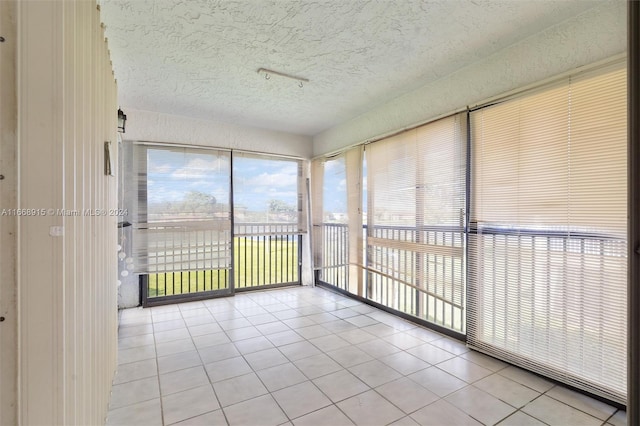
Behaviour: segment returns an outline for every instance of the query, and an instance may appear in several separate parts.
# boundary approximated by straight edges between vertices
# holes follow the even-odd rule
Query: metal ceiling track
[[[310,81],[310,80],[306,78],[293,75],[277,71],[264,68],[259,68],[257,71],[258,74],[264,74],[266,79],[269,79],[271,75],[275,75],[297,81],[306,83]]]

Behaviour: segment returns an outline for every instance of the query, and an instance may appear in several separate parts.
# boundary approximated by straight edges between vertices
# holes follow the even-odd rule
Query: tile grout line
[[[268,392],[269,396],[273,399],[289,421],[289,422],[293,423],[293,420],[307,415],[325,408],[331,405],[335,405],[331,399],[320,389],[302,370],[301,373],[307,380],[309,382],[320,392],[332,403],[327,406],[319,408],[309,413],[306,413],[293,419],[289,417],[289,415],[280,404],[277,399],[273,395],[274,392],[269,391],[269,390],[258,374],[256,370],[250,365],[250,366],[262,384]],[[279,347],[274,346],[278,351],[286,359],[297,368],[293,362],[284,354],[282,352]],[[302,340],[311,344],[315,347],[320,350],[320,348],[318,348],[310,342],[303,335],[304,340]],[[286,324],[292,331],[297,332],[289,326]],[[294,311],[298,312],[297,310],[292,308]],[[269,340],[264,334],[262,335]],[[278,321],[284,323],[278,319]],[[306,315],[301,316],[305,317]],[[337,406],[335,407],[340,409]],[[325,352],[321,350],[323,353]],[[320,324],[315,324],[318,325]],[[304,383],[306,382],[301,382]],[[294,386],[296,385],[291,385]],[[281,390],[283,389],[278,389]]]
[[[244,353],[238,351],[245,362],[249,367],[254,375],[255,375],[267,392],[266,394],[258,396],[258,397],[266,395],[269,395],[280,409],[288,421],[291,422],[291,420],[286,412],[280,404],[275,397],[274,398],[271,392],[257,373],[257,372],[253,367],[247,360]],[[244,402],[254,399],[255,398],[249,398],[249,399],[237,402],[228,406],[232,406]],[[279,349],[278,352],[287,359],[288,359],[284,354],[283,355]],[[261,332],[261,337],[265,337]],[[234,345],[235,347],[235,342],[232,342]],[[228,419],[227,421],[228,425],[229,423]],[[272,342],[267,339],[270,343]],[[235,377],[240,377],[239,375]],[[278,348],[274,346],[274,348]],[[225,415],[226,418],[226,412]],[[243,339],[246,340],[248,339]],[[255,351],[258,352],[260,351]],[[256,352],[251,352],[254,353]],[[224,413],[224,408],[223,411]]]
[[[198,349],[196,345],[188,325],[187,325],[185,320],[185,326],[190,336],[192,342],[201,364],[200,365],[203,369],[215,398],[218,404],[219,408],[223,415],[227,424],[230,424],[228,420],[217,395],[205,366],[204,362]],[[198,417],[205,414],[211,413],[217,411],[216,409],[200,414],[184,419],[182,419],[177,422],[176,423]],[[217,320],[213,316],[207,308],[207,311],[212,315],[212,319],[218,324]],[[182,310],[180,313],[184,322],[185,319],[182,315]],[[187,368],[179,370],[174,371],[182,371]],[[164,419],[164,412],[163,414],[163,421]],[[190,389],[196,389],[195,388]]]
[[[154,348],[157,376],[158,388],[159,394],[160,410],[162,426],[165,426],[165,420],[162,390],[160,382],[160,375],[158,358],[157,347],[155,328],[155,323],[153,320],[153,311],[151,311],[152,328],[153,334]]]
[[[599,418],[581,409],[563,401],[553,397],[552,395],[548,395],[548,392],[554,389],[559,387],[559,385],[555,384],[551,387],[551,388],[544,392],[544,395],[553,400],[583,413],[596,419],[597,420],[601,421],[603,420]],[[612,415],[610,415],[607,419],[611,418],[619,410],[614,407],[614,411]],[[608,420],[604,420],[605,421],[601,424],[605,424]],[[563,389],[567,389],[569,388],[560,387]]]
[[[544,395],[561,404],[575,410],[583,413],[600,421],[602,420],[585,411],[565,402],[555,398],[547,393],[559,386],[555,385],[541,393],[525,384],[504,375],[504,370],[509,366],[505,366],[500,369],[495,370],[485,367],[479,363],[470,359],[464,358],[464,355],[469,352],[457,353],[449,352],[449,350],[437,345],[434,345],[432,342],[440,340],[446,340],[446,336],[443,336],[437,339],[426,341],[411,334],[407,333],[410,329],[395,328],[394,324],[389,324],[368,315],[372,312],[358,312],[358,316],[365,316],[374,320],[377,324],[363,324],[359,326],[348,321],[349,318],[353,318],[356,317],[341,318],[336,316],[336,319],[322,322],[318,322],[311,318],[307,318],[316,315],[321,315],[325,313],[332,315],[332,312],[343,309],[351,309],[354,305],[350,305],[346,306],[340,305],[338,301],[331,299],[331,302],[327,301],[322,303],[335,305],[329,310],[323,308],[319,308],[324,312],[314,312],[313,309],[309,310],[309,308],[313,308],[315,305],[307,301],[307,297],[301,298],[298,297],[297,301],[292,301],[287,298],[287,303],[282,300],[272,303],[267,304],[269,305],[273,304],[273,305],[282,303],[299,315],[288,319],[302,318],[306,318],[313,323],[313,325],[309,325],[306,327],[293,328],[288,324],[284,323],[285,319],[281,319],[273,314],[276,312],[284,311],[284,309],[280,311],[273,311],[266,309],[264,310],[278,320],[275,321],[257,324],[255,324],[248,318],[263,314],[261,313],[249,314],[247,317],[247,311],[251,312],[252,307],[249,304],[255,304],[259,307],[264,308],[261,304],[260,301],[251,297],[247,297],[249,306],[239,311],[236,305],[230,305],[230,310],[238,312],[242,318],[248,321],[247,328],[251,327],[255,329],[259,332],[259,336],[265,339],[271,344],[271,349],[277,349],[277,353],[284,357],[287,361],[286,363],[280,364],[266,368],[276,367],[280,365],[290,364],[297,368],[295,362],[315,356],[315,355],[307,355],[295,361],[289,358],[282,352],[281,347],[297,343],[306,343],[317,349],[320,352],[316,355],[324,355],[340,366],[340,371],[345,371],[351,374],[350,368],[352,368],[375,360],[382,363],[400,375],[398,379],[403,378],[409,378],[410,374],[415,374],[416,372],[405,374],[395,368],[391,365],[385,363],[380,359],[394,354],[383,355],[379,357],[375,357],[371,360],[363,361],[347,367],[339,362],[328,353],[347,348],[354,348],[362,350],[358,345],[371,341],[375,341],[384,342],[399,349],[399,351],[394,353],[404,353],[415,357],[416,356],[407,351],[423,344],[428,344],[446,352],[451,353],[452,357],[446,360],[441,361],[436,364],[432,364],[417,356],[417,358],[426,363],[427,366],[418,370],[417,372],[429,369],[430,368],[435,367],[440,371],[460,379],[457,375],[451,373],[442,369],[439,365],[443,363],[457,358],[487,370],[491,373],[481,378],[470,383],[462,379],[461,380],[467,384],[462,389],[468,387],[472,387],[495,398],[500,401],[514,408],[514,411],[499,421],[503,421],[518,412],[520,412],[524,415],[530,416],[532,415],[521,411],[530,404],[539,399],[543,395]],[[523,405],[522,407],[518,408],[512,405],[496,396],[477,387],[474,384],[487,377],[493,376],[491,375],[496,375],[513,382],[520,386],[522,386],[537,393],[537,396]],[[349,345],[326,351],[305,337],[300,335],[297,330],[304,328],[311,327],[313,326],[320,326],[328,331],[328,335],[312,337],[312,339],[331,336],[335,336],[346,341]],[[270,334],[266,334],[262,329],[257,327],[268,324],[283,324],[289,328],[285,331],[291,331],[302,338],[303,340],[297,342],[293,342],[281,345],[277,345],[268,338]],[[409,417],[416,412],[427,406],[442,400],[461,389],[455,390],[446,395],[442,396],[437,395],[439,398],[423,407],[417,409],[408,414],[406,413],[374,388],[365,383],[367,385],[368,389],[345,398],[334,403],[329,397],[330,404],[328,405],[309,412],[295,418],[298,419],[305,416],[328,407],[334,406],[347,418],[353,421],[348,415],[339,408],[337,404],[341,402],[372,390],[380,397],[394,407],[398,408],[403,415],[401,418]],[[339,335],[339,334],[351,331],[355,331],[368,332],[363,328],[375,326],[381,324],[394,329],[395,331],[390,334],[386,334],[382,336],[376,334],[372,335],[372,339],[355,344]],[[198,352],[198,357],[200,361],[200,366],[205,369],[205,374],[211,386],[221,411],[227,422],[229,421],[226,416],[226,413],[220,403],[219,398],[213,387],[208,371],[204,367],[205,365],[200,352],[202,348],[198,348],[195,344],[194,336],[192,334],[191,327],[186,322],[183,316],[184,311],[178,308],[182,320],[185,324],[185,326],[190,337],[190,342],[194,345],[194,349]],[[159,361],[160,357],[156,349],[157,344],[155,326],[156,324],[153,320],[153,315],[151,311],[150,315],[151,317],[152,332],[153,336],[157,378],[160,395],[161,413],[163,424],[165,424],[164,413],[164,408],[162,404],[162,399],[163,393],[160,386],[160,380]],[[402,333],[406,333],[410,336],[414,337],[423,342],[418,345],[405,348],[394,345],[390,340],[386,339],[392,336],[400,334]],[[276,403],[276,404],[284,414],[286,419],[292,420],[286,412],[282,408],[277,400],[273,396],[273,392],[269,391],[261,377],[257,373],[265,368],[264,368],[257,370],[248,362],[246,356],[260,351],[244,353],[240,352],[239,355],[250,368],[252,373],[256,376],[267,392],[265,395],[269,395]],[[330,322],[336,322],[341,321],[350,324],[356,328],[349,330],[343,330],[334,327],[330,328],[327,328],[323,325]],[[327,373],[312,379],[302,372],[302,375],[307,379],[306,381],[311,383],[320,393],[326,397],[328,397],[326,393],[315,384],[314,380],[336,373],[334,372]],[[236,343],[250,338],[234,340],[231,340],[229,332],[236,329],[232,329],[228,330],[223,329],[221,330],[236,350],[238,350]],[[208,313],[212,316],[215,323],[219,325],[220,321],[216,317],[214,313],[209,310],[209,306],[203,304],[202,306],[207,309]],[[603,424],[612,419],[620,410],[615,410],[601,423]],[[253,399],[254,398],[249,398],[249,399],[231,404],[230,406]],[[379,385],[379,387],[392,382],[396,379]],[[173,370],[172,372],[177,371],[181,371],[190,367],[186,367],[178,370]],[[205,348],[219,346],[217,345],[205,346]],[[474,417],[465,412],[469,417],[474,418]],[[120,312],[120,321],[123,314]],[[539,421],[535,416],[531,417]],[[361,381],[362,381],[357,375],[355,376]],[[414,330],[420,327],[413,327]],[[119,322],[119,332],[121,327]],[[288,386],[282,389],[285,389],[291,386]],[[121,384],[128,383],[130,382],[124,382]],[[420,383],[416,383],[423,387]],[[222,312],[229,312],[227,311],[219,311]],[[136,347],[143,347],[144,345]],[[359,323],[361,321],[355,321]],[[368,354],[365,350],[364,352]]]

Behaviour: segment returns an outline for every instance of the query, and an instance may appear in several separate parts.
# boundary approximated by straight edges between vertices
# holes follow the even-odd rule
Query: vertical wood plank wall
[[[16,396],[17,382],[17,320],[16,297],[16,234],[17,222],[15,216],[0,215],[0,314],[4,319],[0,324],[0,425],[15,425],[17,420]],[[0,182],[0,209],[16,209],[17,174],[16,157],[16,127],[17,123],[16,76],[15,70],[17,41],[16,34],[16,1],[0,1],[0,35],[6,40],[0,44],[0,173],[4,177]]]
[[[117,177],[104,175],[104,141],[112,141],[111,158],[117,159],[117,94],[108,49],[96,4],[93,0],[70,1],[18,1],[18,159],[19,167],[18,204],[23,209],[45,209],[48,213],[38,216],[19,216],[18,221],[18,277],[19,335],[18,420],[19,424],[104,424],[116,362],[117,344],[117,218],[108,211],[117,208]],[[62,236],[55,236],[56,227],[61,227]]]
[[[629,214],[628,231],[628,259],[628,331],[627,350],[628,357],[627,384],[628,388],[627,399],[627,424],[631,425],[640,424],[640,269],[640,218],[638,214],[640,210],[640,98],[638,94],[640,87],[640,3],[630,0],[627,2],[628,12],[628,88],[628,210]]]

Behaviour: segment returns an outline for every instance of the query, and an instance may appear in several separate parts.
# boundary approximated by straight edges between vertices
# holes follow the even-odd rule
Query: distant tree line
[[[186,193],[183,199],[177,200],[171,200],[150,204],[148,207],[148,212],[150,216],[161,217],[203,217],[216,216],[216,213],[225,212],[229,211],[229,203],[219,203],[214,195],[199,191],[193,190]],[[263,218],[266,220],[290,220],[297,217],[297,207],[282,200],[276,199],[270,199],[267,204],[268,211],[254,211],[244,206],[236,206],[237,209],[243,210],[241,213],[249,219],[257,220]],[[266,212],[269,217],[264,217]]]

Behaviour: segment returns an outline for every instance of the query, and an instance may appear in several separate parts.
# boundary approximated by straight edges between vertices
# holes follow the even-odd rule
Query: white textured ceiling
[[[120,104],[133,108],[309,135],[314,135],[413,89],[442,77],[529,36],[595,6],[597,2],[584,0],[500,1],[495,0],[445,1],[392,0],[386,1],[350,0],[299,1],[277,0],[214,1],[210,0],[102,0],[101,8],[118,85]],[[275,76],[267,80],[255,71],[262,67],[310,79],[301,89],[294,81]]]

